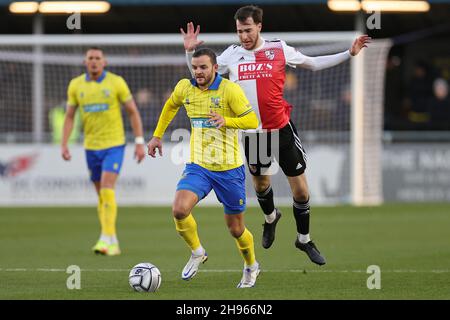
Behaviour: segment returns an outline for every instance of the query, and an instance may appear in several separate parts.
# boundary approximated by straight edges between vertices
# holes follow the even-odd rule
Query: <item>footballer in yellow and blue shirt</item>
[[[239,146],[238,129],[253,129],[259,122],[253,118],[256,116],[241,88],[236,84],[226,79],[217,74],[209,87],[205,90],[199,89],[196,79],[189,80],[185,79],[180,80],[165,105],[154,133],[154,137],[161,138],[169,124],[182,105],[185,109],[191,122],[190,153],[190,163],[187,164],[183,179],[179,183],[177,190],[184,188],[193,191],[201,201],[211,190],[212,184],[191,181],[189,174],[192,170],[200,172],[208,172],[209,176],[230,176],[235,175],[241,177],[240,170],[244,168]],[[228,182],[223,184],[225,188],[222,192],[215,190],[219,199],[224,205],[226,214],[239,213],[245,210],[245,192],[243,188],[235,188]],[[210,111],[224,118],[225,124],[219,128],[210,120]],[[237,195],[237,191],[241,191],[235,202],[232,195]]]
[[[157,148],[162,156],[162,136],[180,108],[184,106],[191,123],[190,154],[190,163],[187,163],[181,179],[178,184],[173,205],[173,213],[176,229],[192,251],[188,262],[182,272],[181,279],[188,280],[196,275],[199,265],[207,260],[207,254],[200,242],[197,232],[197,225],[191,212],[195,205],[213,190],[224,208],[225,218],[230,233],[235,238],[239,250],[244,260],[245,270],[252,270],[252,275],[259,273],[259,266],[255,259],[253,237],[250,231],[246,229],[243,218],[246,203],[245,186],[245,172],[239,146],[238,129],[256,129],[259,123],[256,114],[239,85],[221,77],[217,72],[218,67],[215,54],[211,49],[204,48],[195,52],[192,59],[192,65],[195,77],[191,80],[185,79],[180,80],[164,106],[152,138],[148,144],[148,154],[155,158]],[[238,287],[249,287],[248,276],[244,270],[244,275]]]
[[[63,159],[67,161],[72,158],[68,146],[68,140],[73,127],[74,117],[77,108],[79,107],[84,130],[84,146],[86,150],[86,158],[91,180],[94,184],[98,195],[98,213],[101,226],[101,233],[100,238],[92,250],[96,253],[110,255],[116,255],[120,254],[116,232],[117,207],[114,188],[122,165],[126,142],[121,109],[122,103],[129,117],[135,138],[135,157],[140,163],[145,156],[142,122],[139,112],[126,82],[121,76],[105,70],[106,60],[102,49],[94,47],[87,50],[84,62],[86,69],[85,73],[71,80],[67,92],[67,108],[63,130],[63,135],[61,149]]]

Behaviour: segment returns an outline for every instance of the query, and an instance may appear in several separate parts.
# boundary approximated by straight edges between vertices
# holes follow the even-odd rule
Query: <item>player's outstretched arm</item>
[[[314,71],[322,70],[328,68],[335,66],[347,60],[351,57],[357,55],[363,48],[367,47],[367,44],[370,43],[371,38],[366,35],[362,35],[355,40],[351,47],[347,50],[336,54],[313,57],[307,56],[297,51],[293,47],[287,46],[285,47],[285,51],[287,59],[287,64],[291,65],[296,65],[300,67]]]
[[[187,23],[186,33],[183,28],[180,28],[180,31],[183,37],[184,45],[184,47],[187,52],[191,52],[195,50],[198,46],[204,43],[204,41],[202,41],[198,40],[198,36],[200,32],[200,25],[198,25],[195,29],[193,22],[192,22]]]
[[[371,37],[370,37],[367,35],[362,35],[355,39],[349,51],[352,56],[356,56],[363,48],[367,48],[367,44],[371,42]]]
[[[64,160],[67,161],[71,160],[71,155],[68,146],[68,141],[72,131],[74,124],[74,120],[76,111],[76,107],[68,105],[65,117],[63,128],[62,138],[61,149],[61,155]]]
[[[134,156],[139,164],[145,157],[145,152],[144,145],[145,141],[143,137],[143,129],[141,117],[135,102],[133,98],[124,103],[124,106],[130,120],[131,125],[135,139],[135,147]]]

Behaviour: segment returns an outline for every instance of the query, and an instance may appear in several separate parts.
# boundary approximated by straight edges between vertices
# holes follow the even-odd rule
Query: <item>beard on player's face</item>
[[[257,36],[253,38],[254,37],[247,36],[245,40],[241,40],[241,43],[246,50],[251,50],[255,48],[256,46],[258,37]]]
[[[194,76],[198,85],[205,86],[209,84],[212,80],[217,69],[217,64],[213,65],[209,57],[207,56],[202,56],[193,58],[192,63],[192,67],[194,72]]]
[[[236,25],[237,31],[241,45],[247,50],[251,50],[255,49],[258,43],[260,31],[262,27],[261,23],[256,24],[250,16],[244,23],[238,20],[236,21]]]
[[[212,69],[209,70],[205,72],[203,69],[201,72],[195,74],[196,80],[199,85],[204,85],[208,84],[211,80],[213,76],[213,72],[211,71]]]
[[[259,34],[256,30],[252,30],[252,31],[240,34],[239,36],[241,45],[247,50],[251,50],[255,48],[257,45],[258,40],[259,38]]]

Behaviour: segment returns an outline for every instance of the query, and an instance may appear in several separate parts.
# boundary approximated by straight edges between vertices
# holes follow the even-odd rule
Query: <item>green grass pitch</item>
[[[189,256],[189,250],[175,230],[169,207],[119,207],[118,232],[123,254],[116,257],[95,256],[90,250],[97,238],[99,230],[95,208],[0,208],[0,299],[164,299],[173,300],[196,299],[398,299],[450,299],[450,204],[396,204],[376,207],[313,207],[311,215],[311,236],[327,259],[327,265],[320,267],[312,264],[304,253],[294,247],[296,232],[291,208],[282,208],[283,216],[277,227],[277,236],[273,247],[267,250],[261,248],[262,214],[258,208],[249,208],[246,213],[246,225],[254,235],[257,259],[262,269],[255,288],[247,289],[235,289],[242,275],[242,261],[234,242],[226,228],[221,208],[201,207],[194,210],[202,243],[208,252],[209,260],[203,265],[195,278],[188,282],[181,280],[180,273]],[[136,293],[128,286],[128,269],[140,262],[152,262],[162,271],[162,285],[157,293]],[[81,267],[81,290],[68,290],[65,284],[70,274],[65,271],[70,264]],[[367,267],[375,264],[381,268],[381,289],[368,290],[367,285]]]

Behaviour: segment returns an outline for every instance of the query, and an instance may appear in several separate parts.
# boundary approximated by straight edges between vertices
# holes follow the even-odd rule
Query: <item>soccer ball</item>
[[[161,273],[157,267],[150,263],[139,263],[132,268],[129,274],[129,283],[132,288],[136,291],[141,292],[155,292],[160,287],[161,281]]]

